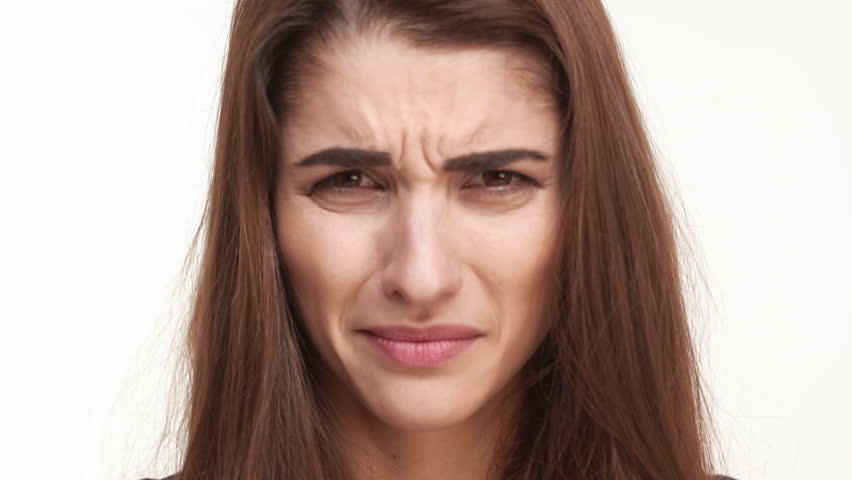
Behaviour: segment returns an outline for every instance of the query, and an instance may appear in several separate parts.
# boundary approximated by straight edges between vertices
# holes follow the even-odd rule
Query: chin
[[[470,378],[464,380],[460,379],[427,377],[382,378],[379,382],[371,381],[358,393],[364,405],[374,416],[391,427],[403,430],[431,430],[448,428],[463,422],[476,414],[488,400],[487,392],[483,390],[483,383]]]

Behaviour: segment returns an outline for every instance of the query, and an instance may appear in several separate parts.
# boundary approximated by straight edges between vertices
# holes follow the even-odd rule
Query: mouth
[[[484,333],[471,327],[452,325],[444,325],[421,329],[406,327],[375,327],[358,330],[373,346],[391,360],[402,366],[417,368],[425,368],[436,367],[447,362],[469,348]]]

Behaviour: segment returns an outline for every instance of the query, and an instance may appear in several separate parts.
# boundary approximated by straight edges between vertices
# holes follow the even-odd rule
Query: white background
[[[231,1],[1,1],[0,6],[0,443],[2,478],[135,480],[145,475],[165,475],[168,467],[151,465],[154,443],[160,433],[171,366],[169,353],[186,296],[177,289],[179,269],[200,214],[209,174],[219,85],[232,5]],[[727,461],[726,472],[741,479],[852,479],[852,254],[852,1],[719,0],[712,2],[609,0],[607,4],[660,160],[680,201],[709,290],[692,296],[699,345]]]

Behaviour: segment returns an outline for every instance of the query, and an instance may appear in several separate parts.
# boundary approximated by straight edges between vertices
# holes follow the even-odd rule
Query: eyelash
[[[540,186],[538,182],[526,175],[510,170],[484,170],[476,174],[476,176],[488,173],[504,173],[509,175],[510,179],[510,183],[506,185],[501,185],[494,187],[482,186],[484,187],[469,187],[472,188],[484,188],[491,191],[493,195],[502,195],[512,193],[518,189],[530,186]],[[340,187],[327,185],[340,175],[357,173],[369,177],[363,170],[345,170],[329,176],[312,186],[310,190],[312,194],[323,190],[342,191],[360,190],[360,187]],[[520,181],[511,183],[511,178],[515,178]],[[375,183],[379,183],[374,180]]]

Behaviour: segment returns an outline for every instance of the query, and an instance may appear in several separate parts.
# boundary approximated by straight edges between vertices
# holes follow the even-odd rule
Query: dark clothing
[[[732,477],[725,476],[721,475],[716,475],[718,476],[715,476],[714,480],[737,480]],[[175,474],[161,479],[159,480],[176,480]],[[145,478],[143,479],[140,480],[156,480],[158,479]]]

